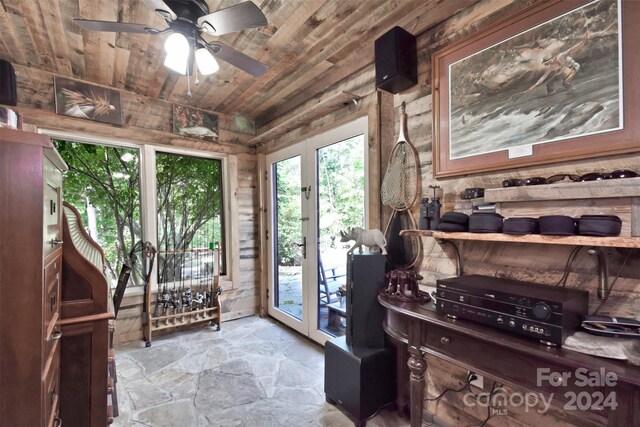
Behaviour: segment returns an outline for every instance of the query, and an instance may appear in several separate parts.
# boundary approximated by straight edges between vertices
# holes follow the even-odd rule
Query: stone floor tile
[[[132,381],[127,381],[126,389],[135,409],[140,410],[163,403],[167,403],[171,401],[171,393],[157,386],[145,378],[144,378]],[[125,380],[119,380],[120,383]]]
[[[221,408],[228,408],[253,402],[267,398],[257,379],[251,374],[226,373],[219,370],[219,369],[203,371],[200,375],[198,386],[194,401],[196,408],[202,412],[207,413],[210,407]]]
[[[188,398],[193,396],[197,390],[198,374],[196,374],[178,369],[166,369],[149,376],[148,378],[152,383],[162,388],[166,391],[170,393],[172,399]]]
[[[152,347],[146,348],[141,340],[118,345],[116,351],[120,416],[114,419],[113,427],[164,427],[219,426],[266,427],[317,426],[348,427],[354,424],[335,407],[325,402],[324,389],[324,349],[271,319],[249,317],[224,323],[220,332],[206,325],[201,328],[167,334],[154,338]],[[394,410],[385,409],[366,423],[372,427],[402,427],[410,425],[408,420],[398,417]]]
[[[189,398],[170,402],[166,404],[153,407],[139,412],[134,417],[134,421],[139,421],[146,425],[156,427],[165,427],[192,426],[196,424],[197,416]]]

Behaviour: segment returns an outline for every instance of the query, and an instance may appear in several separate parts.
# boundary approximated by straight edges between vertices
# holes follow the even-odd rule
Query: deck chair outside
[[[320,305],[322,306],[338,301],[337,292],[339,287],[345,283],[338,278],[345,277],[345,274],[336,274],[337,267],[330,267],[325,269],[320,255],[318,255],[318,270],[319,298]]]

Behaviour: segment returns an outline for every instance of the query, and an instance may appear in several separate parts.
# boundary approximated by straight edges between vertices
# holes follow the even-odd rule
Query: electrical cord
[[[470,372],[467,377],[467,378],[466,382],[464,386],[458,389],[447,388],[436,397],[434,398],[428,398],[424,400],[431,401],[436,401],[443,397],[446,393],[450,391],[455,392],[461,392],[468,388],[472,381],[478,377],[474,374]]]
[[[564,288],[570,272],[570,269],[578,254],[583,247],[581,246],[576,246],[571,252],[566,262],[563,275],[559,281],[557,282],[555,286],[560,286],[561,283]]]
[[[488,421],[492,416],[491,411],[492,407],[490,403],[493,395],[495,393],[496,387],[496,381],[493,381],[492,387],[489,395],[487,405],[488,403],[487,410],[487,416],[484,420],[480,425],[479,427],[484,427]],[[501,383],[500,386],[502,386]]]
[[[628,252],[624,260],[615,276],[610,285],[607,291],[607,295],[609,295],[611,290],[612,290],[622,270],[626,264],[629,258],[630,258],[631,252]],[[606,299],[601,301],[597,308],[594,310],[593,315],[597,315],[597,314],[603,305],[603,304],[608,301]]]

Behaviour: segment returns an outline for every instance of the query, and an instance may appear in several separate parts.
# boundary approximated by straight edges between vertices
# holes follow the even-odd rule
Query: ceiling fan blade
[[[212,42],[207,45],[215,57],[220,59],[256,77],[259,77],[265,74],[268,69],[268,67],[260,62],[229,46],[219,42]]]
[[[156,34],[162,31],[150,27],[146,25],[131,23],[126,23],[78,19],[74,19],[74,22],[83,28],[92,31],[115,32],[150,34]]]
[[[149,8],[154,11],[168,21],[172,21],[177,19],[177,16],[171,8],[162,0],[143,0],[143,3]]]
[[[230,7],[222,9],[199,18],[197,23],[206,33],[214,35],[220,35],[240,31],[245,29],[266,26],[267,22],[266,18],[262,12],[252,1],[247,1]]]

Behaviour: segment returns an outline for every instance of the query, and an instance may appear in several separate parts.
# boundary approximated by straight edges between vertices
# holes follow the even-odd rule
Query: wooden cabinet
[[[60,341],[61,365],[60,396],[59,413],[65,427],[101,427],[111,423],[116,407],[107,407],[110,393],[112,406],[116,406],[115,390],[108,380],[109,366],[109,322],[114,313],[108,309],[110,305],[109,284],[104,274],[105,259],[102,249],[85,231],[81,221],[79,212],[72,206],[65,202],[63,208],[64,213],[62,233],[64,242],[62,257],[62,275],[61,314],[59,324],[63,333]]]
[[[463,319],[452,319],[437,313],[434,305],[396,301],[385,296],[379,296],[378,300],[386,309],[384,329],[397,345],[398,353],[398,406],[401,410],[407,402],[405,394],[409,390],[412,426],[421,426],[427,364],[424,358],[425,354],[442,359],[465,370],[472,371],[492,379],[508,387],[547,396],[549,402],[558,407],[562,413],[571,396],[582,395],[592,397],[599,393],[607,396],[614,391],[617,407],[583,405],[586,409],[568,410],[567,415],[581,422],[577,425],[603,425],[623,427],[640,425],[640,368],[624,361],[595,357],[559,347],[550,347],[535,341]],[[615,385],[595,384],[593,380],[582,383],[574,377],[562,384],[540,380],[538,368],[547,368],[549,372],[575,374],[577,369],[582,369],[593,379],[593,374],[606,375],[615,374]],[[540,414],[538,425],[543,425],[549,414]],[[572,423],[571,418],[566,418],[565,422]]]
[[[67,167],[55,150],[49,138],[43,135],[2,128],[0,132],[0,426],[58,426],[60,343],[61,334],[59,328],[62,243],[62,173]]]

